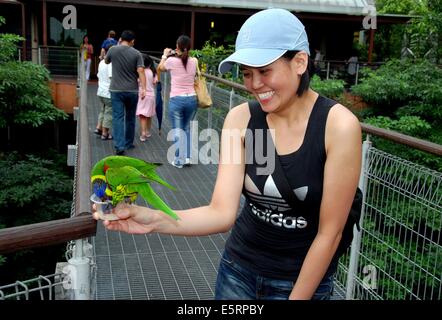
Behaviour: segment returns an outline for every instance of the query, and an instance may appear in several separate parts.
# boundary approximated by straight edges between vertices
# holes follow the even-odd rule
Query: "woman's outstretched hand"
[[[155,215],[156,215],[155,211],[149,208],[135,205],[131,205],[123,203],[120,203],[114,208],[112,213],[116,215],[120,219],[111,221],[105,220],[103,221],[103,225],[109,230],[118,231],[122,231],[128,233],[135,234],[139,234],[150,233],[155,229],[153,224]],[[99,216],[96,210],[95,203],[93,206],[94,213],[93,214],[94,219],[99,220]]]

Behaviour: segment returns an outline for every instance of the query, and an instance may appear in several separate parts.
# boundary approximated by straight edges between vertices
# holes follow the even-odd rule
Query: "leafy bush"
[[[412,136],[438,143],[442,143],[442,133],[436,130],[426,121],[416,116],[403,116],[396,120],[383,116],[366,118],[364,122],[365,122],[371,125],[381,128],[400,132]],[[442,171],[442,158],[435,155],[433,155],[390,141],[380,138],[374,137],[371,139],[376,148],[410,161],[420,164],[437,171]]]
[[[206,72],[212,74],[217,74],[219,70],[217,70],[219,63],[230,55],[234,50],[232,45],[229,45],[227,49],[223,45],[219,46],[215,46],[217,45],[207,40],[202,49],[198,50],[192,50],[190,55],[198,59],[203,72]]]
[[[16,153],[11,153],[8,155],[0,155],[0,191],[0,211],[2,214],[0,217],[0,223],[10,227],[62,218],[69,217],[72,197],[72,181],[67,174],[63,173],[61,169],[56,167],[53,161],[39,158],[32,155],[20,156]]]
[[[17,53],[17,43],[25,39],[15,34],[0,34],[0,64],[10,61],[14,59]],[[1,16],[0,17],[0,26],[4,24],[5,24],[5,18]]]
[[[345,81],[343,80],[337,80],[333,79],[329,80],[321,80],[319,76],[315,75],[311,78],[311,80],[310,84],[312,89],[316,91],[322,95],[330,98],[335,99],[341,95],[344,91],[344,87]]]
[[[4,127],[15,124],[23,124],[37,127],[43,124],[44,122],[67,118],[67,115],[62,111],[54,107],[51,101],[51,93],[48,85],[49,73],[45,67],[29,62],[18,62],[12,61],[0,65],[0,127]]]
[[[398,108],[409,105],[432,105],[435,110],[442,105],[442,70],[427,61],[423,60],[414,61],[408,60],[403,61],[399,60],[391,60],[375,71],[367,69],[361,69],[362,78],[360,84],[353,86],[352,89],[353,93],[362,97],[365,102],[376,108],[378,114],[387,115],[392,115]]]

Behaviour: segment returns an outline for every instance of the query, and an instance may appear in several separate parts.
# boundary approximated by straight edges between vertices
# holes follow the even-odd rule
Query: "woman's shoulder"
[[[357,135],[359,136],[361,132],[361,126],[359,121],[355,114],[346,107],[339,103],[336,103],[330,110],[327,120],[326,131],[328,136],[332,138],[335,137],[334,141],[340,141],[342,142],[341,138],[345,140],[345,136],[346,137]]]
[[[250,113],[248,104],[247,102],[236,106],[231,109],[226,116],[225,123],[224,127],[239,129],[246,129],[250,118]]]

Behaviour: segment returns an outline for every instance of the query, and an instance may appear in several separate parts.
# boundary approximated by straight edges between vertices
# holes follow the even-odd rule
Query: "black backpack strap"
[[[295,196],[293,191],[288,181],[283,169],[278,155],[276,151],[276,147],[273,145],[274,154],[275,166],[274,172],[272,174],[275,184],[283,198],[289,205],[293,208],[299,200]],[[269,129],[266,120],[266,113],[262,111],[258,101],[249,101],[249,108],[251,115],[253,119],[253,123],[257,124],[256,128],[264,129]],[[273,144],[273,140],[269,138],[269,142]],[[253,126],[252,130],[255,129]]]

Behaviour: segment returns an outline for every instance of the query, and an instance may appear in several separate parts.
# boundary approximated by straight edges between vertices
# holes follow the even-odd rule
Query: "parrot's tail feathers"
[[[157,195],[149,184],[145,184],[139,187],[139,193],[144,199],[147,202],[153,206],[157,209],[162,211],[177,221],[179,218],[173,210]]]

